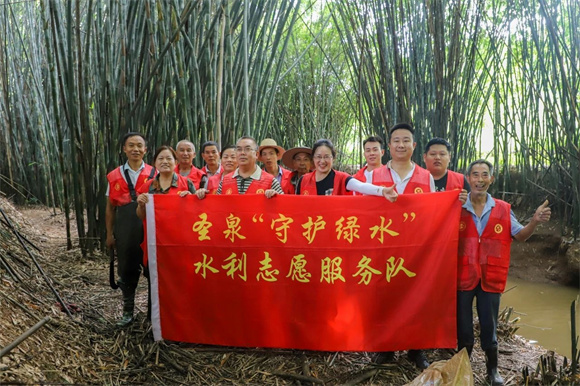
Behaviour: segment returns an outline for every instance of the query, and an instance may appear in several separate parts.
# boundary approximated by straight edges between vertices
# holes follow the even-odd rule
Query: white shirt
[[[408,174],[402,179],[395,170],[391,168],[391,161],[387,161],[387,167],[390,169],[393,181],[396,186],[397,193],[402,194],[411,178],[415,170],[416,164],[412,161],[412,168]],[[430,192],[435,192],[436,190],[434,180],[431,174],[430,177]]]

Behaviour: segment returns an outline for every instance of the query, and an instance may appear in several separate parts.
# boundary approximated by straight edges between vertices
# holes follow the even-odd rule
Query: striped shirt
[[[262,174],[262,170],[256,166],[256,169],[254,173],[248,177],[245,178],[239,175],[239,169],[236,169],[233,175],[233,178],[236,178],[238,190],[239,194],[245,194],[246,190],[250,185],[253,180],[260,180]],[[275,190],[279,194],[284,194],[284,193],[279,182],[278,182],[275,177],[272,181],[271,189]],[[220,181],[218,189],[216,194],[220,195],[222,192],[222,187],[223,177]]]

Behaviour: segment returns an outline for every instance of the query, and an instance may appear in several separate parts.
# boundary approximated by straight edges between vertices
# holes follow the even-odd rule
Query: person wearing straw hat
[[[192,165],[196,155],[194,143],[184,139],[178,142],[175,149],[178,158],[178,162],[174,171],[180,175],[187,178],[192,181],[192,182],[197,190],[202,186],[205,186],[208,177],[203,171]]]
[[[271,138],[265,138],[260,144],[258,151],[258,160],[264,164],[264,171],[272,175],[280,184],[285,194],[293,189],[290,182],[290,171],[279,166],[278,162],[286,151],[280,146],[278,146],[275,140]]]
[[[294,194],[296,189],[297,184],[300,178],[307,173],[311,172],[313,167],[312,156],[312,151],[310,148],[302,147],[295,147],[284,152],[281,161],[288,169],[293,171],[290,174],[290,181],[292,188],[287,194]]]

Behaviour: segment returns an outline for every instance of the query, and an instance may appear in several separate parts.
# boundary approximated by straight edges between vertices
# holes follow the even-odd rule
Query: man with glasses
[[[277,194],[284,194],[279,182],[270,174],[261,170],[256,163],[258,156],[258,147],[256,142],[252,137],[244,136],[237,141],[235,149],[238,167],[235,171],[224,176],[218,187],[216,194],[232,195],[233,194],[264,194],[268,199]],[[199,199],[203,199],[208,191],[205,189],[201,189],[196,193]]]

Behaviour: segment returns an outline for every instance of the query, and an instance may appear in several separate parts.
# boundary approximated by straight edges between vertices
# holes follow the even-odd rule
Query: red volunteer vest
[[[245,194],[263,194],[267,189],[271,189],[274,177],[268,173],[262,171],[260,180],[253,180],[247,189]],[[237,183],[237,179],[233,177],[234,172],[232,172],[223,177],[221,194],[223,195],[240,194],[238,190]]]
[[[189,189],[188,182],[188,178],[180,175],[176,171],[174,175],[177,175],[177,187],[171,186],[170,187],[167,192],[162,194],[178,194],[182,191],[188,191]],[[161,194],[160,192],[156,192],[152,190],[151,186],[156,179],[149,180],[138,189],[137,190],[138,193],[142,193]]]
[[[122,167],[124,166],[120,166],[112,171],[106,176],[110,186],[109,193],[109,200],[113,206],[122,206],[128,204],[132,201],[128,185],[123,176]],[[137,192],[142,185],[147,182],[154,167],[146,164],[138,177],[134,187],[136,192]]]
[[[317,195],[317,190],[316,186],[315,173],[317,172],[311,172],[303,175],[300,185],[300,190],[299,194],[304,195]],[[332,195],[344,195],[351,194],[346,189],[346,179],[351,176],[344,172],[334,170],[335,174],[334,180],[333,191]]]
[[[282,173],[280,184],[284,194],[293,194],[295,193],[295,189],[291,182],[291,178],[292,174],[289,170],[279,166],[280,169]],[[263,172],[265,172],[269,174],[264,167]],[[278,176],[274,176],[275,178]]]
[[[464,183],[465,179],[463,175],[459,173],[448,170],[447,173],[447,181],[445,190],[448,191],[457,189],[462,190],[464,187]]]
[[[209,177],[208,182],[207,189],[209,192],[209,194],[216,194],[222,177],[223,173],[220,173]]]
[[[185,177],[190,179],[193,183],[197,191],[199,188],[201,180],[201,179],[205,174],[203,171],[199,169],[192,165],[192,167],[188,175],[186,176]],[[174,170],[176,173],[180,175],[179,172],[179,165],[176,165],[175,169]]]
[[[471,213],[464,209],[462,211],[459,232],[458,265],[458,290],[465,291],[474,289],[480,281],[483,290],[489,292],[500,293],[504,291],[507,279],[510,259],[510,248],[512,240],[511,231],[510,204],[494,198],[496,206],[492,208],[488,222],[480,238]]]
[[[379,169],[386,169],[386,165],[383,165],[373,170],[373,176],[372,183],[373,185],[389,187],[393,184],[388,185],[381,173],[384,173],[384,170]],[[366,178],[364,174],[368,166],[365,166],[357,172],[353,177],[362,182],[367,182]],[[361,194],[353,191],[353,195],[363,195]]]
[[[416,193],[427,193],[431,192],[430,177],[430,173],[425,169],[416,164],[414,171],[404,190],[403,194]],[[385,165],[373,171],[373,185],[389,187],[395,184],[394,183],[390,169]]]

